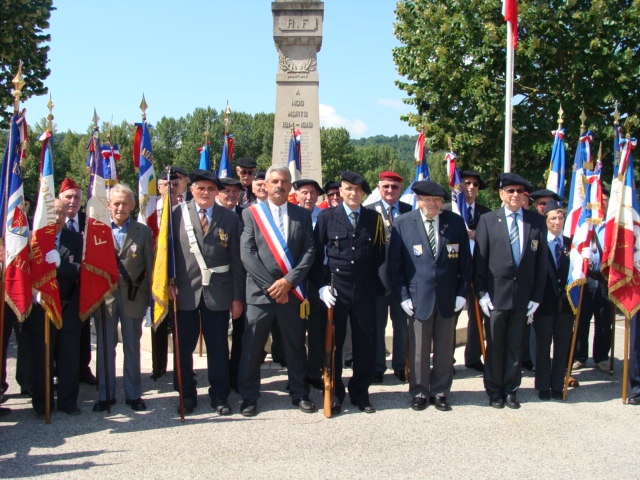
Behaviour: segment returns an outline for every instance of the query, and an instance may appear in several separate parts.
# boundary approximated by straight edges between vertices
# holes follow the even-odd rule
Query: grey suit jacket
[[[295,267],[284,275],[277,263],[249,208],[245,209],[243,213],[244,228],[241,238],[241,258],[247,272],[246,285],[246,296],[248,304],[266,304],[274,302],[266,291],[275,281],[283,277],[292,284],[294,288],[304,281],[314,261],[315,251],[311,214],[304,208],[288,203],[287,210],[289,219],[287,245],[295,262]],[[290,291],[289,301],[300,302]]]
[[[114,242],[117,256],[132,282],[136,282],[138,278],[143,277],[134,300],[129,300],[128,295],[129,285],[121,273],[119,276],[118,287],[122,300],[124,315],[133,318],[143,318],[150,303],[151,276],[153,272],[154,254],[152,234],[150,228],[132,218],[120,250]],[[106,298],[106,304],[109,315],[114,315],[113,307],[114,297],[110,293]]]
[[[202,229],[196,207],[192,201],[187,202],[187,207],[199,247],[208,268],[230,265],[230,270],[225,273],[213,273],[208,286],[203,286],[201,272],[195,256],[191,253],[181,207],[177,205],[173,210],[173,235],[175,246],[176,285],[178,289],[177,302],[177,310],[194,310],[198,307],[203,296],[206,308],[212,311],[221,311],[230,309],[233,300],[244,301],[244,271],[240,260],[239,247],[240,237],[239,220],[236,213],[216,204],[213,210],[211,221],[205,235]]]

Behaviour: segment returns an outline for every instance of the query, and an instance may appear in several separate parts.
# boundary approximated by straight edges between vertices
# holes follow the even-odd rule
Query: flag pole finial
[[[14,100],[14,113],[17,114],[19,110],[20,102],[20,98],[22,94],[22,89],[25,85],[24,79],[22,73],[22,62],[20,59],[18,66],[18,70],[16,75],[12,81],[14,88],[13,92]]]
[[[100,117],[97,114],[95,107],[94,108],[94,112],[92,120],[96,129],[98,128],[99,124]]]
[[[450,136],[448,135],[447,134],[447,139],[448,147],[450,152],[453,152],[452,140]]]
[[[583,108],[582,112],[579,118],[580,118],[581,122],[581,134],[582,136],[585,132],[586,134],[586,124],[585,124],[587,117],[584,108]]]
[[[230,113],[231,113],[229,105],[227,100],[227,103],[225,111],[225,121],[224,119],[225,125],[225,134],[228,134],[230,121]]]
[[[47,129],[51,134],[53,130],[53,124],[52,122],[54,118],[52,111],[55,104],[52,100],[51,94],[48,102],[47,106],[49,113],[47,117]]]
[[[620,116],[619,107],[620,103],[617,99],[615,102],[614,119],[614,125],[619,125],[619,120]]]
[[[140,108],[142,111],[142,117],[143,121],[146,121],[146,110],[148,107],[148,105],[147,105],[144,93],[143,94],[142,99],[140,104]]]
[[[564,124],[563,116],[564,112],[562,108],[561,104],[560,104],[558,112],[558,119],[557,121],[558,125],[558,129],[559,131],[562,127],[563,122]]]

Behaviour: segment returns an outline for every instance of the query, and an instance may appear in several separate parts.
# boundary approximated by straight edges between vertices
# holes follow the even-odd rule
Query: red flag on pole
[[[518,11],[517,0],[503,0],[503,8],[502,13],[506,22],[511,22],[511,33],[514,51],[517,47],[518,39],[518,28],[517,23]]]

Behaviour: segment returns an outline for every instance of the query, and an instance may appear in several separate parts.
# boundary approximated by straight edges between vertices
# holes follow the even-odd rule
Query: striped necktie
[[[426,219],[427,225],[427,232],[432,252],[434,256],[435,258],[437,254],[437,246],[434,225],[433,227],[434,218],[429,218],[431,219]]]
[[[513,219],[509,233],[509,237],[514,261],[517,267],[519,265],[521,258],[521,254],[519,238],[518,218],[518,214],[515,212],[510,215]]]
[[[208,228],[208,224],[209,224],[205,209],[200,209],[200,223],[204,234],[205,233],[206,235]]]

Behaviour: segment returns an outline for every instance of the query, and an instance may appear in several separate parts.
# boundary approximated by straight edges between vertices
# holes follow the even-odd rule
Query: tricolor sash
[[[271,252],[283,273],[284,276],[295,267],[295,261],[280,231],[277,227],[265,201],[248,207],[268,245]],[[301,301],[300,312],[300,318],[307,318],[310,311],[310,307],[306,290],[301,283],[293,288],[292,293]]]

